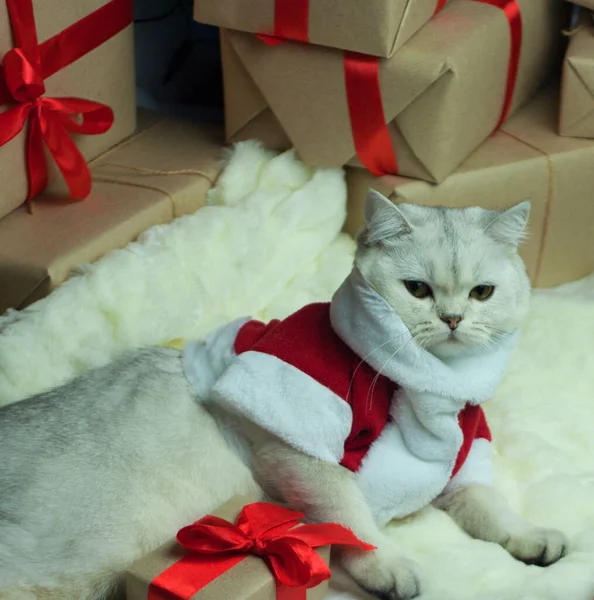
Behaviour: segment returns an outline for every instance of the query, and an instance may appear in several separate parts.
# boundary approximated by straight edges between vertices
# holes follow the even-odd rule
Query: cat
[[[474,538],[500,544],[519,560],[546,566],[565,556],[569,545],[563,533],[533,526],[515,514],[491,487],[489,432],[480,404],[489,397],[500,376],[529,305],[530,284],[518,252],[530,212],[527,201],[505,211],[397,206],[370,190],[352,272],[330,304],[313,304],[285,320],[267,325],[241,318],[183,349],[153,348],[139,350],[51,391],[0,409],[0,600],[24,600],[28,598],[98,600],[122,596],[122,572],[131,563],[234,494],[281,499],[313,520],[341,522],[378,549],[371,552],[337,551],[342,564],[359,585],[378,597],[393,600],[413,598],[421,593],[423,575],[383,531],[383,523],[433,502]],[[307,346],[312,340],[324,345],[325,353]],[[391,451],[396,460],[385,467]]]

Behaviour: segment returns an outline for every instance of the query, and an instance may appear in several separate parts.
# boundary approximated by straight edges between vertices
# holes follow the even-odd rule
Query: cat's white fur
[[[92,372],[56,390],[2,409],[0,416],[0,600],[23,600],[27,598],[95,600],[119,593],[120,576],[127,564],[171,537],[178,528],[209,511],[233,493],[246,493],[256,499],[262,493],[248,469],[223,439],[214,419],[197,403],[184,376],[178,351],[148,348]],[[397,208],[373,191],[366,204],[366,226],[360,237],[356,263],[363,276],[394,307],[421,344],[439,356],[471,351],[515,331],[527,312],[530,285],[517,250],[530,210],[526,202],[503,213],[478,209],[450,210],[401,205]],[[379,596],[393,600],[418,596],[424,576],[378,527],[351,473],[340,467],[305,456],[281,444],[252,435],[255,479],[272,496],[282,498],[315,520],[342,522],[379,549],[367,554],[347,552],[341,556],[344,566],[361,585]],[[545,565],[560,559],[568,546],[563,534],[534,527],[514,514],[493,490],[475,486],[453,490],[435,502],[475,538],[500,544],[518,559]],[[402,279],[422,280],[433,288],[433,297],[420,300],[406,292]],[[486,283],[497,286],[492,298],[483,303],[467,297],[472,287]],[[461,316],[457,342],[447,341],[450,331],[439,315]]]

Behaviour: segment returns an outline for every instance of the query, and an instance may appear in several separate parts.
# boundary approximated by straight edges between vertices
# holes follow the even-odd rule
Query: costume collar
[[[444,396],[461,403],[479,404],[491,398],[505,371],[510,354],[519,336],[517,332],[507,338],[499,345],[490,349],[478,349],[473,354],[448,360],[441,360],[415,343],[409,330],[387,301],[370,286],[356,266],[333,297],[330,312],[331,325],[338,336],[359,356],[376,370],[401,386],[418,392]]]

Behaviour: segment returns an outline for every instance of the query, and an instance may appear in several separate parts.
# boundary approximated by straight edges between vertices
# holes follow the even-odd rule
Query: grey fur
[[[214,421],[196,402],[185,377],[178,350],[154,348],[135,352],[105,367],[90,372],[60,388],[1,409],[0,416],[0,598],[27,598],[32,589],[45,589],[69,600],[102,597],[119,586],[121,572],[129,563],[171,537],[177,529],[208,512],[235,493],[260,494],[247,468],[226,446]]]

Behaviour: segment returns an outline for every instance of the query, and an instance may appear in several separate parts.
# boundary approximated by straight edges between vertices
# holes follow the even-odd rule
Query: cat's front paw
[[[342,558],[342,563],[344,567],[354,580],[365,590],[371,594],[383,600],[409,600],[419,597],[421,590],[416,563],[393,553],[380,550],[376,550],[367,553],[345,554]]]
[[[553,564],[565,556],[567,553],[569,545],[568,540],[562,532],[552,529],[548,529],[535,527],[511,536],[505,546],[509,553],[515,558],[527,564],[545,567]]]

